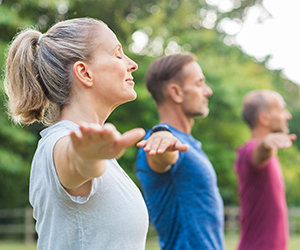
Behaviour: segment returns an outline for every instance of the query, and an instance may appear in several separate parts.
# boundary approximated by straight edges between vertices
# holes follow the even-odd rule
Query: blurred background
[[[203,143],[203,147],[214,165],[218,178],[218,185],[226,207],[237,209],[231,216],[235,221],[226,223],[226,230],[231,228],[231,232],[237,233],[238,200],[235,174],[232,169],[236,153],[235,149],[249,138],[250,132],[241,117],[241,106],[244,95],[254,89],[272,89],[278,91],[286,100],[288,109],[294,117],[290,122],[290,131],[300,136],[300,109],[299,86],[295,78],[288,77],[282,65],[273,68],[271,51],[265,50],[259,55],[255,55],[255,49],[247,50],[247,44],[263,42],[262,33],[251,33],[251,37],[241,36],[247,27],[250,14],[257,10],[251,20],[260,25],[274,17],[262,0],[71,0],[0,0],[0,70],[1,74],[0,103],[0,240],[23,237],[22,233],[12,236],[6,232],[17,232],[17,226],[13,227],[12,223],[21,223],[22,218],[15,219],[11,214],[24,214],[23,208],[29,208],[28,195],[30,165],[39,137],[39,131],[44,128],[40,123],[22,127],[12,124],[6,113],[4,92],[2,83],[5,65],[5,56],[9,44],[16,33],[25,27],[31,26],[38,27],[42,33],[59,21],[72,18],[91,17],[104,21],[116,34],[122,45],[125,53],[139,64],[139,68],[134,75],[138,97],[135,101],[122,105],[115,110],[108,120],[114,124],[121,133],[135,127],[150,128],[159,121],[155,106],[144,85],[144,75],[153,58],[166,54],[171,54],[183,51],[190,51],[196,55],[206,77],[206,81],[215,94],[209,99],[210,113],[206,119],[196,119],[192,134]],[[300,138],[291,148],[279,151],[279,155],[283,169],[286,185],[287,202],[292,215],[293,234],[300,233],[299,223],[293,223],[299,221],[299,212],[295,212],[300,205],[300,190],[299,186],[300,176]],[[126,151],[125,155],[118,162],[139,186],[134,171],[137,148],[134,147]],[[290,44],[281,42],[281,49],[286,51],[285,55],[291,58],[300,51],[299,46],[292,50]],[[295,28],[290,30],[291,34],[297,34],[296,23],[293,23]],[[294,9],[284,1],[280,2],[287,8]],[[273,44],[270,38],[269,47]],[[28,233],[32,230],[29,224]]]

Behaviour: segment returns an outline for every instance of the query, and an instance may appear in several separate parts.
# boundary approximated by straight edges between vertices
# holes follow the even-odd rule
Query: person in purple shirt
[[[278,149],[290,147],[296,138],[296,134],[289,134],[288,121],[292,117],[286,108],[286,103],[280,94],[271,90],[254,90],[246,95],[244,101],[242,114],[245,121],[249,126],[251,130],[251,139],[243,145],[237,151],[237,158],[234,165],[234,170],[237,174],[241,213],[240,216],[240,240],[237,250],[287,250],[289,233],[288,228],[288,213],[285,195],[285,186],[281,168],[277,154]]]

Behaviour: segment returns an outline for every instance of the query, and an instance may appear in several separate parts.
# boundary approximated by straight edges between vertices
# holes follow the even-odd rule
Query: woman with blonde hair
[[[114,33],[103,22],[90,18],[78,18],[57,23],[44,34],[32,29],[27,29],[17,34],[9,48],[6,67],[5,87],[8,98],[8,110],[15,122],[29,124],[38,121],[42,122],[48,127],[41,132],[41,137],[32,164],[30,179],[30,202],[33,207],[33,215],[36,220],[36,228],[38,235],[38,249],[49,250],[59,249],[70,250],[119,249],[140,250],[145,248],[145,242],[148,225],[148,214],[140,191],[114,159],[122,155],[125,149],[133,145],[144,136],[144,129],[135,128],[121,135],[112,124],[105,123],[106,119],[116,107],[123,103],[134,100],[136,96],[132,74],[137,68],[137,64],[127,57],[122,51],[122,47]]]

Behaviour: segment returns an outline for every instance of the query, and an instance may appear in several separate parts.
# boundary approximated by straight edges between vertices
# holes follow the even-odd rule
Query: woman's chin
[[[130,102],[136,99],[137,98],[137,94],[134,90],[129,94],[128,94],[122,103],[125,103]]]
[[[136,99],[137,98],[137,94],[133,88],[132,91],[131,97],[129,101],[132,101]]]

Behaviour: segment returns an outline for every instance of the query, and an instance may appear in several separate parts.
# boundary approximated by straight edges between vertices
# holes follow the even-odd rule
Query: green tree
[[[37,27],[43,32],[56,22],[64,19],[89,16],[103,20],[117,35],[126,54],[138,63],[139,69],[134,75],[138,96],[137,100],[120,106],[113,112],[108,121],[113,123],[121,132],[137,127],[150,128],[159,121],[155,105],[144,85],[144,76],[148,67],[153,59],[164,54],[169,54],[181,51],[191,51],[196,55],[206,77],[207,84],[211,87],[214,93],[210,100],[210,115],[204,119],[196,119],[195,125],[192,132],[194,137],[202,141],[204,149],[210,158],[216,170],[218,177],[218,184],[225,204],[237,204],[237,197],[236,178],[232,169],[235,157],[235,149],[250,137],[249,130],[241,118],[241,106],[244,95],[250,90],[264,88],[273,89],[281,93],[285,98],[294,117],[291,123],[291,131],[297,133],[299,129],[297,125],[300,118],[300,111],[298,107],[299,93],[299,87],[282,76],[281,71],[273,71],[266,68],[267,58],[262,62],[258,62],[253,58],[244,54],[238,47],[233,45],[229,46],[223,42],[231,38],[222,29],[222,20],[242,20],[249,7],[262,2],[261,0],[232,1],[233,5],[226,10],[222,9],[211,0],[143,0],[139,1],[127,0],[76,0],[72,1],[50,0],[21,0],[17,2],[10,0],[0,0],[0,50],[3,55],[8,44],[19,29],[30,24]],[[2,111],[0,115],[0,185],[1,191],[0,196],[5,202],[0,206],[4,207],[23,206],[28,199],[28,183],[30,164],[42,126],[38,124],[26,127],[12,126],[6,114],[4,105],[5,97],[1,94],[0,102]],[[300,197],[297,192],[299,172],[297,167],[300,142],[296,142],[298,147],[280,151],[281,158],[287,185],[287,197],[290,205],[300,204]],[[134,172],[137,147],[131,147],[119,161],[121,165],[130,176],[136,181]],[[4,57],[0,57],[0,64],[4,66]]]
[[[6,112],[5,102],[6,100],[3,89],[3,84],[1,84],[0,93],[0,180],[0,200],[1,198],[0,208],[4,208],[23,207],[28,205],[28,191],[29,181],[30,165],[38,139],[38,132],[42,126],[37,124],[30,127],[22,127],[17,125],[13,125]],[[7,46],[16,33],[24,26],[36,26],[42,19],[44,15],[53,16],[52,23],[54,20],[54,14],[49,14],[55,12],[54,5],[43,6],[39,5],[40,1],[28,1],[22,0],[20,1],[0,1],[0,51],[2,56],[0,57],[1,75],[4,73],[4,63]]]

